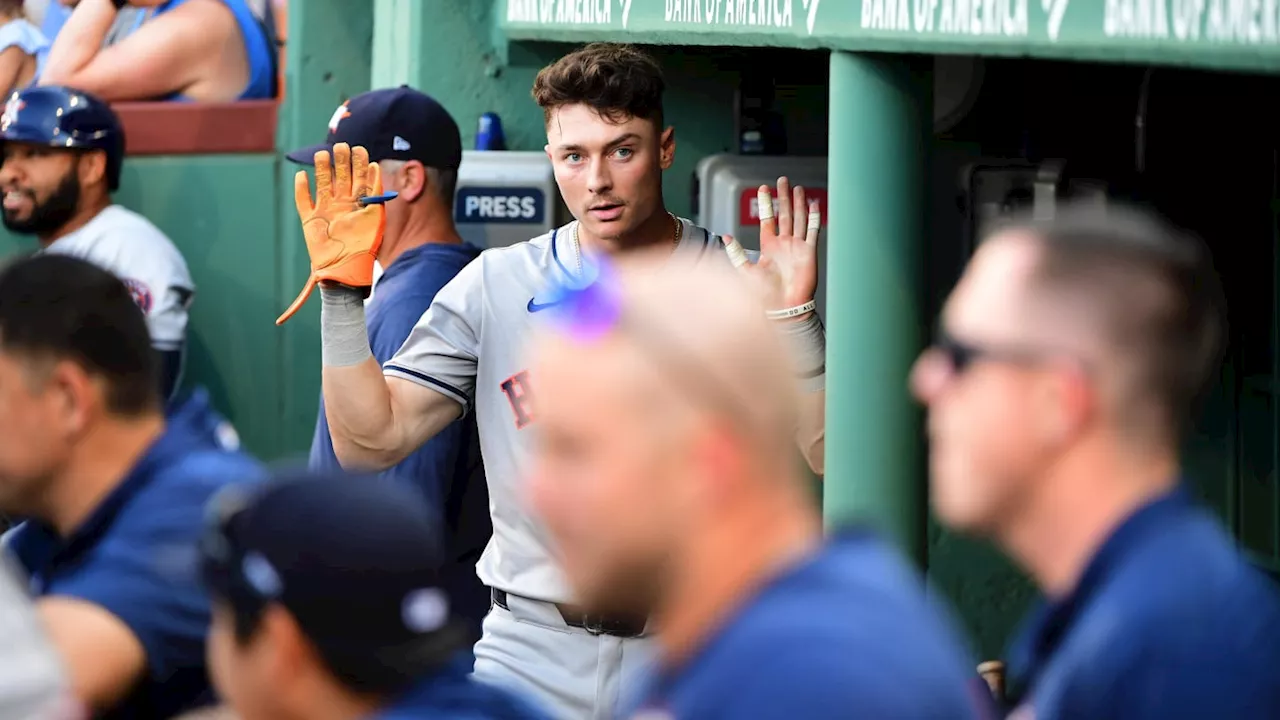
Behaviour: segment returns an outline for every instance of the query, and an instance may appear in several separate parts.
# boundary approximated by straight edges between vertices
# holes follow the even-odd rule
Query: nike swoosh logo
[[[536,303],[535,298],[531,298],[528,303],[527,310],[530,313],[535,313],[562,304],[562,302],[552,302],[540,304]]]

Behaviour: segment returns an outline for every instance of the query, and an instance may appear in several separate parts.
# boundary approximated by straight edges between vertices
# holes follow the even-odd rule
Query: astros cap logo
[[[344,102],[336,109],[328,124],[328,129],[330,133],[336,133],[341,120],[351,116],[349,111],[347,102]]]
[[[25,107],[25,102],[21,100],[16,92],[7,100],[2,116],[0,116],[0,129],[7,129],[12,123],[16,122],[18,112]]]

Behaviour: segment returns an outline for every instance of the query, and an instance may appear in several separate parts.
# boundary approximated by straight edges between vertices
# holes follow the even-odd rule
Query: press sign
[[[740,210],[739,225],[746,226],[756,226],[760,224],[759,212],[758,191],[757,187],[753,186],[742,190],[739,204]],[[806,201],[816,199],[819,203],[823,226],[827,225],[828,220],[827,203],[827,191],[823,188],[812,188],[804,185]],[[773,198],[774,216],[777,216],[778,201],[776,195],[776,189],[771,188],[771,197]],[[807,208],[800,210],[807,216]]]
[[[544,192],[540,188],[502,187],[485,187],[470,186],[459,188],[455,200],[455,221],[459,223],[494,224],[540,224],[544,221],[546,201]]]

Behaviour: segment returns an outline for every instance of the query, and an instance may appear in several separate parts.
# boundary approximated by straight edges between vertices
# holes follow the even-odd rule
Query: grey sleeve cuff
[[[322,300],[321,321],[322,362],[324,366],[339,367],[356,365],[372,357],[367,332],[364,308],[364,299],[360,291],[343,287],[328,288],[321,286],[320,291]]]
[[[818,313],[814,312],[800,321],[781,322],[781,332],[791,355],[797,378],[804,392],[817,392],[825,390],[825,330]]]

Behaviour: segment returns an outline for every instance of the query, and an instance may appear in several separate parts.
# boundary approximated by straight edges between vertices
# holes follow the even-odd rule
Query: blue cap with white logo
[[[366,148],[372,161],[395,160],[418,160],[425,166],[445,170],[457,170],[462,160],[462,147],[459,127],[451,114],[433,98],[406,85],[395,88],[379,89],[357,95],[341,104],[330,118],[326,142],[288,152],[288,159],[298,164],[312,165],[316,151],[331,151],[334,144],[343,143]]]
[[[468,640],[466,627],[451,617],[448,597],[439,582],[440,539],[431,515],[416,496],[389,480],[336,473],[317,474],[299,471],[280,475],[264,486],[230,486],[210,502],[208,523],[201,549],[203,575],[215,597],[230,604],[238,616],[255,615],[273,603],[286,609],[339,679],[357,688],[385,690],[446,666]]]

